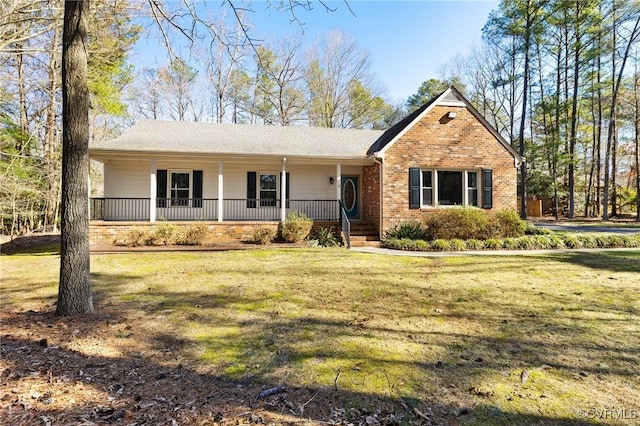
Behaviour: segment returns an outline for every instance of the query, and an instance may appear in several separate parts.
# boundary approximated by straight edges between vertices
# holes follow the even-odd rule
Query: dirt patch
[[[216,251],[239,250],[252,250],[270,248],[297,248],[306,247],[305,243],[275,243],[267,245],[252,244],[238,241],[239,242],[233,242],[203,245],[166,245],[133,247],[105,244],[99,244],[91,245],[90,249],[92,253],[146,252],[181,251]],[[34,234],[23,236],[14,236],[12,240],[9,236],[3,235],[0,241],[0,254],[32,253],[41,250],[48,251],[59,250],[60,240],[60,233],[48,233],[46,234]]]

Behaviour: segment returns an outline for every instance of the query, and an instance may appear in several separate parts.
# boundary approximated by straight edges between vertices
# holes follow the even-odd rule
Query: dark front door
[[[342,201],[348,218],[357,218],[359,215],[358,192],[358,176],[342,176]]]

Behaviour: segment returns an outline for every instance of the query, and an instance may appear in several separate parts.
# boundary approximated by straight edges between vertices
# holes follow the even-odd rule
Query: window
[[[478,193],[479,187],[479,175],[477,171],[433,170],[421,170],[420,177],[420,207],[447,206],[479,206],[479,201]],[[417,204],[416,206],[410,208],[418,208]]]
[[[189,200],[192,199],[191,207],[200,208],[203,206],[203,170],[176,170],[158,169],[156,183],[156,207],[161,208],[169,206],[190,206]]]
[[[437,195],[438,205],[448,206],[449,205],[463,205],[463,193],[462,178],[463,172],[457,171],[437,171],[437,177],[438,181],[437,190]]]
[[[259,174],[259,192],[260,206],[276,206],[277,194],[277,174]]]
[[[191,183],[191,172],[176,171],[172,171],[170,175],[170,194],[171,206],[188,206],[189,204]]]
[[[433,200],[432,196],[433,192],[432,179],[432,171],[422,171],[422,204],[430,206],[433,205]]]
[[[478,172],[466,172],[467,176],[467,205],[478,206]]]

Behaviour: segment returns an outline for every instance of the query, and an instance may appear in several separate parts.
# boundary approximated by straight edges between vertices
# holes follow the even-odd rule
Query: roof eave
[[[285,157],[288,163],[295,163],[334,164],[338,163],[347,164],[370,164],[373,160],[369,159],[367,155],[357,156],[324,156],[281,154],[261,154],[239,153],[208,153],[189,151],[163,151],[141,150],[129,150],[125,151],[103,148],[90,148],[89,153],[91,159],[102,162],[117,159],[124,160],[129,159],[136,160],[169,159],[179,157],[180,160],[189,161],[201,161],[205,158],[234,162],[235,161],[247,162],[247,160],[272,161],[280,161]]]

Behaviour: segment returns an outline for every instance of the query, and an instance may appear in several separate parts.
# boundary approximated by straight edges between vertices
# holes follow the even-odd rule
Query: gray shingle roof
[[[345,129],[337,129],[291,126],[287,127],[237,124],[228,124],[193,122],[177,122],[141,120],[122,135],[113,139],[90,144],[90,152],[108,151],[163,152],[243,155],[247,154],[268,155],[350,158],[366,157],[368,149],[382,135],[384,131]]]

